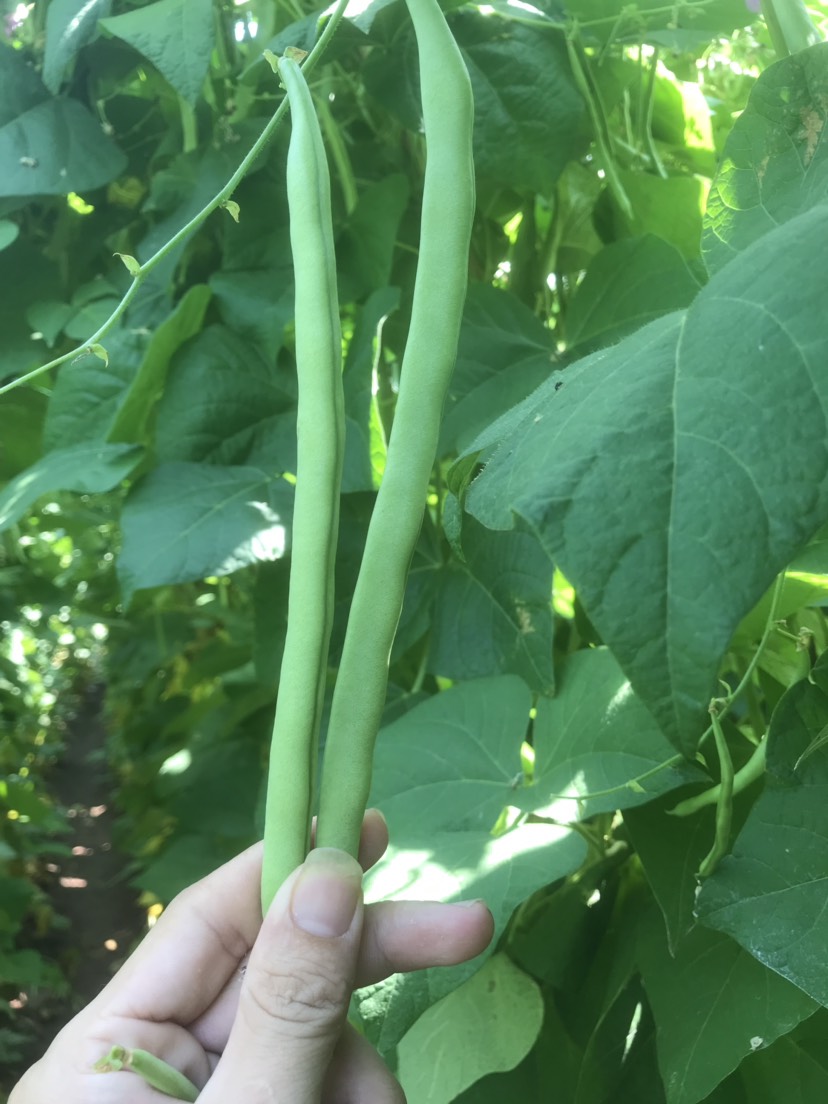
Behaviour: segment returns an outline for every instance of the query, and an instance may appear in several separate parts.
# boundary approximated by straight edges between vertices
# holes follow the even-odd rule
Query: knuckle
[[[258,965],[256,971],[248,971],[242,996],[266,1016],[281,1023],[287,1033],[295,1035],[325,1035],[339,1029],[350,997],[350,984],[345,978],[326,971],[320,964],[294,956],[289,963],[276,961]]]

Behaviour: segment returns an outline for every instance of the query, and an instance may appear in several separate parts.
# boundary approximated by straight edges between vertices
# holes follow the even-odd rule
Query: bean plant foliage
[[[553,1099],[566,1103],[817,1104],[828,1095],[828,911],[828,624],[828,374],[824,298],[828,280],[828,48],[814,35],[780,50],[773,8],[736,0],[501,2],[446,9],[474,87],[477,202],[463,324],[421,536],[410,568],[370,799],[389,819],[391,850],[367,878],[368,898],[486,898],[496,921],[496,940],[474,963],[397,977],[355,993],[351,1017],[398,1073],[411,1104]],[[146,903],[163,902],[261,835],[269,736],[285,634],[296,455],[293,275],[285,186],[286,120],[226,200],[177,238],[228,182],[284,97],[263,50],[311,49],[324,13],[286,0],[37,0],[30,8],[6,4],[0,70],[0,387],[75,349],[60,366],[0,392],[0,709],[20,747],[4,761],[0,808],[16,813],[0,844],[0,964],[31,906],[18,821],[57,832],[56,811],[25,782],[33,756],[19,720],[34,692],[12,660],[20,609],[54,611],[60,602],[107,636],[108,754],[117,775],[122,840]],[[373,500],[383,475],[413,289],[424,159],[415,40],[400,0],[352,5],[310,81],[331,167],[347,424],[328,704]]]

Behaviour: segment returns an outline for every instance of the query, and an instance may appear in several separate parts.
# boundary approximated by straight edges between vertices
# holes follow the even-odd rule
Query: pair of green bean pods
[[[376,501],[350,613],[325,750],[317,845],[343,848],[356,856],[371,782],[373,750],[385,701],[390,653],[403,602],[408,567],[420,531],[445,397],[454,365],[467,281],[468,255],[475,201],[472,153],[473,102],[468,72],[436,0],[406,0],[418,43],[423,119],[427,148],[419,254],[409,333],[402,364],[400,389],[381,487]],[[296,292],[296,354],[299,382],[297,483],[294,512],[288,625],[274,725],[268,784],[261,903],[265,912],[283,881],[304,860],[308,847],[319,729],[333,613],[333,583],[345,425],[341,375],[341,341],[327,161],[310,93],[297,62],[288,56],[276,63],[291,104],[293,127],[288,156],[287,179]],[[152,1055],[117,1046],[97,1068],[134,1070],[160,1091],[179,1100],[195,1100],[196,1090],[183,1075]]]

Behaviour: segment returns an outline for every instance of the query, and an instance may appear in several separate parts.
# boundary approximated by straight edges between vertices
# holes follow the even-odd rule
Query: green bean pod
[[[321,132],[307,84],[296,61],[286,57],[277,62],[291,105],[292,129],[287,162],[287,187],[295,284],[295,338],[298,379],[297,464],[288,606],[288,623],[272,737],[265,823],[262,904],[265,912],[284,879],[303,862],[308,849],[320,718],[324,693],[333,610],[333,571],[339,520],[339,498],[344,448],[344,405],[342,381],[341,340],[328,168]]]
[[[95,1063],[95,1069],[100,1072],[131,1071],[139,1075],[153,1088],[174,1099],[195,1103],[199,1094],[197,1087],[184,1075],[167,1063],[146,1051],[139,1049],[130,1049],[120,1045],[114,1045],[106,1056]]]
[[[324,759],[317,839],[318,845],[339,847],[357,855],[362,820],[370,789],[373,749],[385,701],[390,653],[402,606],[408,568],[420,530],[432,467],[435,460],[442,409],[454,366],[467,282],[469,245],[475,204],[472,150],[473,102],[469,75],[437,0],[406,0],[418,43],[423,118],[427,150],[419,253],[409,333],[401,369],[400,387],[385,469],[372,517],[351,609],[333,702]]]

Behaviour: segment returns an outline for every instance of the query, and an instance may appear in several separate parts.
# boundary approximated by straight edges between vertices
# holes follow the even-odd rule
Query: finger
[[[342,1030],[353,985],[362,928],[362,872],[356,861],[341,851],[325,848],[312,851],[305,862],[279,890],[253,947],[241,991],[237,1014],[224,1052],[200,1100],[200,1104],[216,1104],[232,1099],[257,1104],[284,1099],[294,1104],[318,1104],[325,1074]]]
[[[451,965],[471,959],[484,950],[491,940],[494,927],[490,912],[482,901],[445,904],[429,902],[386,902],[369,905],[366,909],[355,983],[357,987],[372,984],[395,973],[437,966]],[[205,1050],[218,1053],[224,1049],[238,1006],[242,982],[242,971],[238,970],[211,1007],[189,1027]]]
[[[455,965],[475,957],[488,946],[494,933],[494,923],[491,913],[483,901],[474,901],[442,904],[433,902],[379,902],[368,907],[357,974],[357,986],[373,984],[397,972],[406,972],[431,967]]]
[[[400,1085],[370,1043],[350,1026],[346,1026],[332,1058],[324,1084],[321,1104],[405,1104],[405,1096]]]
[[[95,1002],[94,1013],[133,1018],[190,1023],[209,1007],[230,982],[255,941],[262,923],[260,893],[262,846],[260,842],[177,896],[163,914],[156,925]],[[388,845],[387,827],[381,812],[369,810],[364,821],[359,860],[366,870],[376,863]]]

